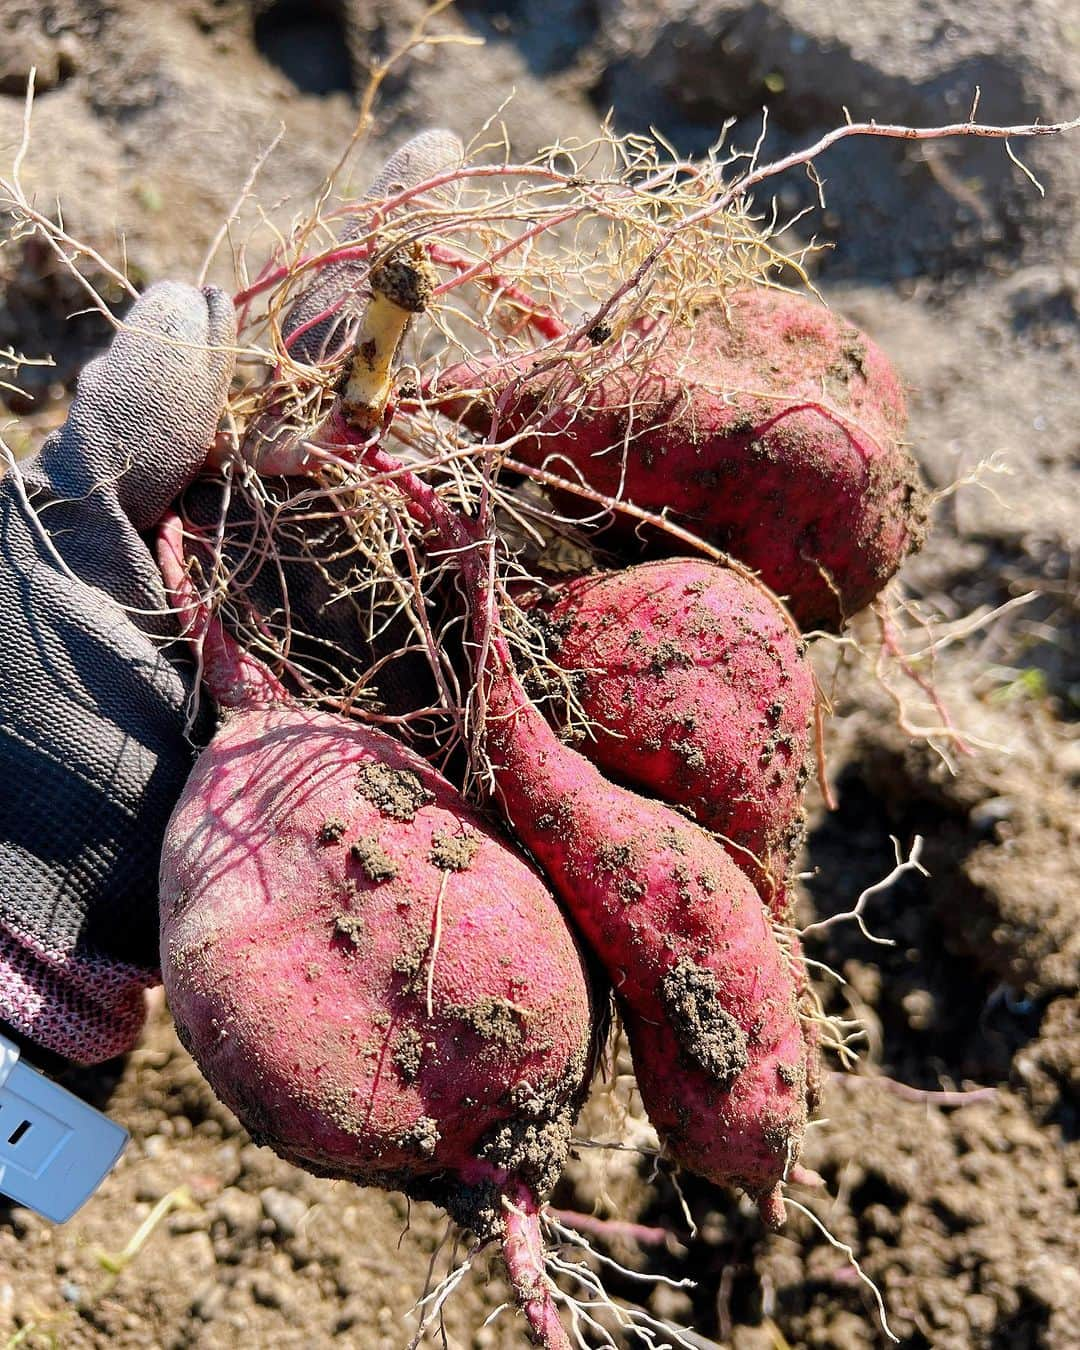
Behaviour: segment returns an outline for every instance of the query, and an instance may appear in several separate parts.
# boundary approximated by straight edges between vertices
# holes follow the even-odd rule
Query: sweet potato
[[[234,709],[197,762],[167,831],[161,866],[161,931],[163,980],[181,1038],[216,1091],[258,1141],[309,1170],[435,1200],[482,1238],[499,1238],[532,1330],[543,1346],[567,1347],[544,1273],[537,1209],[563,1166],[572,1121],[589,1072],[593,1013],[585,970],[572,934],[542,879],[431,766],[381,731],[291,703],[269,672],[232,649],[219,628],[204,624],[204,673],[220,703]],[[185,596],[174,522],[161,545],[162,568],[176,596]]]
[[[782,1221],[781,1180],[799,1151],[807,1113],[807,1064],[793,969],[777,941],[767,908],[718,840],[671,809],[609,782],[581,756],[560,743],[505,666],[489,687],[485,743],[494,771],[498,800],[608,971],[621,1005],[643,1102],[670,1156],[717,1183],[740,1186],[757,1199],[766,1222]]]
[[[925,497],[913,459],[902,442],[906,412],[899,379],[878,346],[829,310],[800,296],[756,286],[727,296],[723,304],[703,310],[691,327],[673,328],[642,361],[639,336],[626,335],[623,360],[613,351],[606,373],[584,385],[576,364],[563,362],[530,379],[531,358],[465,362],[442,373],[436,383],[444,409],[486,435],[496,404],[500,438],[532,431],[514,444],[515,457],[649,510],[691,529],[755,570],[787,604],[803,630],[836,628],[873,599],[924,535]],[[603,539],[640,556],[639,520],[618,513]],[[558,504],[567,513],[595,516],[597,505],[562,493]],[[648,547],[671,552],[671,541],[654,531]]]
[[[574,745],[606,774],[681,808],[727,843],[734,859],[764,894],[780,897],[802,831],[801,793],[806,777],[814,688],[812,672],[780,610],[762,589],[728,569],[700,559],[672,559],[558,581],[539,592],[527,607],[544,638],[548,656],[572,677],[573,693],[590,727]]]

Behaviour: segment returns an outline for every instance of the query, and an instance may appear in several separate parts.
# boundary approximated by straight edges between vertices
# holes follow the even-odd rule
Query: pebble
[[[234,1188],[227,1188],[209,1207],[214,1218],[221,1218],[231,1232],[253,1231],[260,1220],[260,1207],[257,1198]]]
[[[225,1300],[226,1292],[223,1286],[215,1282],[210,1282],[201,1286],[194,1299],[191,1306],[191,1312],[193,1316],[202,1321],[207,1322],[213,1321],[221,1310]]]
[[[984,800],[973,807],[969,813],[969,822],[972,828],[981,835],[989,836],[997,825],[1009,820],[1016,809],[1016,802],[1008,796],[998,796]]]
[[[650,1309],[654,1315],[664,1321],[691,1325],[693,1317],[693,1301],[685,1289],[674,1288],[665,1284],[657,1284],[650,1297]]]
[[[268,1187],[259,1192],[264,1214],[272,1221],[278,1233],[285,1238],[295,1237],[308,1210],[306,1202],[297,1196],[273,1187]]]
[[[182,1210],[169,1217],[169,1229],[171,1233],[179,1235],[204,1230],[209,1226],[210,1218],[206,1211],[201,1209]]]
[[[228,1142],[219,1147],[214,1154],[214,1164],[217,1171],[221,1174],[223,1184],[227,1186],[232,1184],[240,1175],[242,1168],[239,1149],[234,1143]]]
[[[937,1011],[934,996],[930,991],[923,989],[916,989],[903,996],[901,1003],[910,1025],[916,1031],[927,1030],[934,1026],[937,1020]]]
[[[281,1168],[281,1162],[266,1148],[249,1143],[241,1148],[238,1155],[240,1164],[244,1172],[253,1177],[261,1175],[270,1180],[268,1175]]]

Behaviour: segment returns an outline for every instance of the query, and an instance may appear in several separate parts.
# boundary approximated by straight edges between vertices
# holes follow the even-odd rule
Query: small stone
[[[245,1250],[248,1245],[244,1239],[238,1240],[225,1237],[215,1237],[212,1242],[211,1247],[214,1262],[218,1265],[239,1265],[243,1259]]]
[[[82,1298],[82,1290],[79,1285],[71,1281],[63,1281],[60,1285],[60,1292],[65,1301],[69,1303],[76,1304],[80,1302]]]
[[[224,1185],[231,1185],[241,1173],[242,1165],[239,1148],[232,1142],[228,1142],[221,1145],[215,1152],[213,1158],[214,1166],[221,1176]]]
[[[1017,809],[1015,800],[1007,796],[997,796],[982,801],[971,809],[968,819],[972,829],[982,836],[991,836],[998,825],[1008,821]]]
[[[215,1282],[208,1282],[200,1287],[191,1305],[191,1314],[198,1319],[205,1322],[213,1321],[224,1305],[226,1294],[225,1287]]]
[[[252,1298],[257,1303],[270,1308],[282,1308],[284,1303],[283,1294],[276,1282],[269,1276],[259,1271],[252,1280],[251,1287]]]
[[[250,1143],[241,1148],[238,1156],[241,1170],[249,1179],[262,1178],[268,1183],[273,1181],[276,1173],[280,1173],[281,1164],[269,1149]]]
[[[912,1030],[921,1031],[930,1029],[936,1023],[936,1006],[934,997],[928,990],[918,989],[910,992],[902,998],[901,1003]]]
[[[181,1235],[199,1231],[205,1231],[209,1226],[211,1216],[203,1209],[180,1210],[170,1217],[168,1226],[171,1233],[175,1235]]]
[[[211,1206],[211,1212],[214,1218],[223,1220],[230,1232],[252,1232],[256,1227],[260,1218],[260,1207],[257,1198],[234,1188],[227,1188]]]
[[[658,1284],[650,1296],[650,1310],[659,1318],[664,1321],[690,1325],[693,1317],[693,1303],[688,1291],[663,1284]]]
[[[264,1214],[272,1221],[278,1233],[285,1238],[295,1237],[308,1210],[308,1205],[299,1197],[270,1186],[259,1193]]]
[[[193,1201],[199,1205],[205,1205],[219,1194],[223,1187],[223,1182],[209,1172],[197,1172],[189,1176],[187,1182]]]

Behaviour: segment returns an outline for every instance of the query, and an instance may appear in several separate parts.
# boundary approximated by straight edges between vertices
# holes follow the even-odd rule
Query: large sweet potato
[[[179,1034],[213,1087],[257,1140],[312,1171],[436,1200],[482,1238],[499,1238],[529,1324],[544,1346],[567,1347],[544,1273],[537,1209],[563,1167],[573,1118],[587,1082],[593,1027],[589,985],[573,936],[541,878],[431,766],[386,734],[340,716],[295,706],[267,670],[237,652],[215,624],[196,614],[203,638],[204,676],[229,714],[193,771],[168,828],[161,863],[162,975]],[[162,538],[161,565],[175,597],[186,594],[176,529]]]
[[[829,310],[799,296],[759,287],[739,291],[699,314],[692,326],[672,328],[644,360],[640,337],[627,336],[624,363],[613,353],[606,373],[584,384],[576,363],[563,363],[530,377],[533,358],[464,362],[439,375],[443,409],[487,435],[496,405],[500,438],[515,435],[515,457],[667,517],[701,535],[754,569],[787,603],[803,630],[838,627],[873,599],[924,535],[925,497],[913,458],[904,444],[905,410],[899,379],[878,346]],[[617,512],[604,540],[641,556],[640,521]],[[562,493],[558,504],[569,514],[596,516],[596,504]],[[649,548],[672,548],[659,532],[647,536]]]

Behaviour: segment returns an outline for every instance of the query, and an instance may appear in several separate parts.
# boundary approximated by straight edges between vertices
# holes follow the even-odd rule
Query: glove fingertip
[[[213,285],[206,285],[200,288],[208,313],[210,343],[216,346],[231,346],[235,344],[237,333],[235,309],[231,297],[220,287]]]

